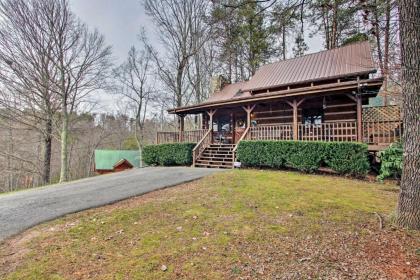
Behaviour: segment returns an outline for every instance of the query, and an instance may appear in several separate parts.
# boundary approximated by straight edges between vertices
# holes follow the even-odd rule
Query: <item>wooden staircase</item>
[[[206,147],[195,162],[195,167],[214,168],[233,168],[233,150],[236,146],[233,144],[217,144],[213,143]]]

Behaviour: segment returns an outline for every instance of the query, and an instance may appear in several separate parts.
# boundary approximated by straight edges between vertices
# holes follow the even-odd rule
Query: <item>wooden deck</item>
[[[357,122],[330,122],[317,125],[298,124],[297,140],[302,141],[324,141],[329,142],[334,141],[357,142],[358,136]],[[381,150],[391,144],[400,140],[402,136],[402,121],[371,121],[362,123],[362,142],[367,144],[374,150]],[[278,125],[259,125],[250,128],[243,139],[246,140],[294,140],[293,126],[289,124],[280,124]],[[199,143],[208,131],[206,130],[196,130],[192,131],[166,132],[157,132],[156,144],[183,142],[192,142]],[[228,145],[230,140],[229,133],[224,132],[220,133]],[[217,139],[218,132],[212,132],[213,139]]]
[[[166,143],[185,142],[195,142],[197,144],[193,151],[193,166],[226,168],[233,167],[237,145],[241,140],[268,140],[273,141],[286,140],[309,141],[319,141],[330,142],[334,141],[343,142],[358,142],[359,138],[364,143],[368,144],[368,152],[375,152],[382,151],[392,143],[399,141],[402,136],[402,121],[375,121],[363,122],[361,128],[358,127],[357,122],[352,121],[346,122],[341,121],[339,122],[331,122],[313,125],[303,124],[297,125],[297,132],[295,132],[292,124],[262,125],[252,126],[244,130],[238,135],[238,131],[234,132],[215,132],[211,129],[207,130],[186,131],[172,132],[158,132],[156,138],[158,144]],[[216,157],[212,154],[215,144],[220,145],[224,145],[222,150],[218,145]],[[230,149],[225,149],[227,144]],[[357,134],[361,132],[361,137]]]

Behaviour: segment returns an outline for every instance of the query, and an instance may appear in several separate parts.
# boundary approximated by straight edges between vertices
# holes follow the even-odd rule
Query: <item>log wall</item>
[[[325,103],[323,97],[308,98],[298,107],[298,123],[302,123],[302,110],[318,108],[323,108],[324,114],[324,123],[335,122],[353,122],[357,120],[356,103],[345,95],[325,96]],[[274,103],[259,104],[255,109],[252,115],[252,120],[257,121],[258,125],[292,124],[293,120],[293,112],[291,107],[285,102],[272,102]]]

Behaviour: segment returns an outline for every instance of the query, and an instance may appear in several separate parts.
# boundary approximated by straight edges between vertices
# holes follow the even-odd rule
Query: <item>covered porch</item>
[[[363,142],[369,145],[369,149],[373,151],[380,150],[392,143],[398,141],[402,135],[402,123],[397,106],[375,107],[363,107],[367,102],[368,96],[345,94],[336,95],[328,94],[320,96],[310,96],[281,99],[244,104],[238,104],[207,109],[200,112],[193,112],[202,115],[202,122],[199,130],[184,130],[184,118],[187,114],[178,114],[179,119],[178,131],[166,132],[157,132],[156,143],[192,142],[199,143],[207,136],[207,143],[219,143],[236,145],[240,140],[286,140],[309,141],[336,141]],[[377,110],[382,114],[376,114]]]

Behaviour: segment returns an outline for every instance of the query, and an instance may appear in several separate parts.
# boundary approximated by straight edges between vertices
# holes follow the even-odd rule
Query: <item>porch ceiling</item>
[[[276,91],[251,95],[223,100],[205,102],[200,104],[169,109],[167,113],[176,114],[197,114],[207,110],[223,107],[239,106],[251,103],[257,103],[263,101],[271,101],[292,98],[290,97],[305,96],[313,96],[331,94],[343,94],[351,92],[358,89],[361,86],[363,86],[363,94],[367,96],[376,96],[383,82],[382,76],[381,78],[358,80],[360,81],[352,81],[340,82],[322,85]]]

